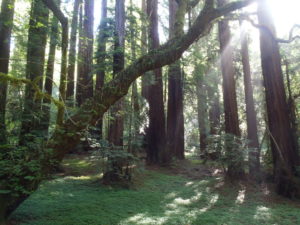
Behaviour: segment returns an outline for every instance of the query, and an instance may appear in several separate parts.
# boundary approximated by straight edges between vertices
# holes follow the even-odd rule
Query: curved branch
[[[157,49],[151,51],[138,59],[125,69],[117,74],[114,80],[108,83],[101,89],[96,92],[93,98],[87,100],[73,117],[64,123],[59,131],[55,133],[49,145],[50,147],[54,149],[55,156],[58,160],[62,160],[63,156],[78,143],[80,132],[86,128],[87,126],[94,125],[101,116],[107,111],[109,107],[126,94],[132,82],[144,73],[164,66],[172,63],[179,59],[185,50],[187,50],[191,44],[201,37],[207,34],[216,19],[227,14],[228,13],[246,6],[253,2],[253,0],[236,1],[216,9],[211,7],[212,0],[206,0],[203,9],[187,33],[170,40]]]
[[[266,26],[255,23],[248,15],[240,15],[239,18],[240,19],[248,21],[254,27],[258,29],[263,30],[269,34],[275,41],[279,43],[283,43],[287,44],[292,42],[296,40],[296,39],[300,39],[300,35],[295,35],[294,37],[294,31],[296,28],[300,29],[300,24],[294,24],[292,28],[291,28],[289,32],[289,36],[288,39],[277,38],[270,29]]]

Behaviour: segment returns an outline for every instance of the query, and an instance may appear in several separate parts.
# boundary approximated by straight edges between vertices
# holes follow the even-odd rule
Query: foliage
[[[43,139],[37,137],[30,134],[26,136],[29,136],[32,138],[32,142],[27,142],[26,145],[19,146],[9,145],[1,145],[0,148],[0,193],[5,194],[9,193],[13,196],[26,195],[30,194],[34,188],[35,184],[45,178],[43,170],[44,166],[46,168],[51,165],[45,165],[45,162],[52,164],[56,162],[47,160],[53,151],[50,149],[43,148]]]
[[[97,151],[94,154],[103,162],[101,170],[104,174],[104,182],[112,182],[127,181],[131,181],[134,169],[136,166],[138,158],[136,157],[121,146],[115,146],[111,144],[105,140],[100,140]],[[107,180],[105,176],[109,176]]]
[[[245,169],[247,165],[246,166],[244,162],[248,152],[249,151],[248,146],[248,140],[243,138],[238,137],[231,134],[223,134],[219,135],[212,135],[207,138],[208,145],[205,153],[204,154],[205,158],[214,157],[222,166],[225,173],[227,170],[227,168],[231,166],[235,168]]]

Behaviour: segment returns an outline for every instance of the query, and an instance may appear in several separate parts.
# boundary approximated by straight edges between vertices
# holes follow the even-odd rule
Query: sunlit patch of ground
[[[104,186],[99,181],[99,175],[92,174],[88,175],[60,177],[54,180],[46,182],[13,214],[12,218],[17,224],[38,225],[111,225],[118,224],[122,225],[137,224],[176,224],[180,225],[187,224],[194,224],[198,225],[207,224],[285,224],[300,224],[300,203],[287,200],[263,191],[264,188],[244,185],[237,185],[225,184],[222,178],[214,176],[204,176],[198,179],[192,178],[183,174],[177,175],[172,171],[167,174],[156,169],[155,171],[147,171],[140,177],[141,181],[137,187],[130,189],[126,189]],[[85,163],[80,163],[81,158],[76,164],[72,158],[75,167],[85,167]],[[70,167],[71,163],[66,160],[65,164]]]

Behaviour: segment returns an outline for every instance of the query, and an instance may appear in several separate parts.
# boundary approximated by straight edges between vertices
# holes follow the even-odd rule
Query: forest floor
[[[105,186],[100,181],[101,176],[100,172],[101,164],[90,156],[71,155],[62,163],[65,171],[54,179],[43,183],[38,190],[15,211],[11,218],[11,225],[95,225],[161,224],[187,225],[191,224],[202,225],[211,224],[234,225],[243,224],[247,225],[266,224],[290,225],[300,224],[300,202],[282,198],[274,194],[267,184],[255,185],[244,182],[233,184],[225,183],[221,172],[217,168],[201,165],[199,160],[186,160],[173,166],[173,169],[163,169],[155,167],[140,169],[132,186],[126,188]]]

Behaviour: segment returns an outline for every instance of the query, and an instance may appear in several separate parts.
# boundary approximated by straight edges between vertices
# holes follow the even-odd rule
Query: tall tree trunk
[[[83,20],[84,42],[84,47],[83,45],[84,52],[83,57],[84,59],[83,70],[85,74],[85,79],[83,85],[84,85],[83,98],[85,100],[93,96],[93,44],[94,36],[93,38],[94,17],[94,0],[84,0],[84,7],[85,15]]]
[[[92,69],[93,65],[93,35],[94,13],[94,0],[84,0],[84,15],[81,19],[82,26],[78,29],[80,29],[80,37],[79,52],[78,56],[80,62],[78,67],[77,90],[77,103],[79,106],[88,98],[93,97],[93,79],[92,81],[93,73]]]
[[[96,91],[98,91],[103,87],[105,78],[106,64],[105,59],[106,61],[106,44],[108,36],[107,31],[108,33],[107,26],[107,0],[102,0],[101,13],[101,19],[99,28],[98,47],[96,55],[97,61],[97,66],[96,87]],[[103,117],[100,117],[98,123],[97,122],[97,127],[99,130],[99,134],[100,140],[103,136],[102,132],[103,128]]]
[[[125,48],[125,4],[124,0],[117,0],[115,7],[115,19],[114,42],[113,66],[113,73],[114,77],[119,72],[124,69],[125,63],[124,46]],[[113,118],[110,124],[109,133],[109,141],[113,144],[117,146],[123,146],[124,117],[122,112],[123,108],[123,99],[120,99],[111,109],[111,111]]]
[[[0,18],[0,50],[1,48],[0,55],[0,73],[7,74],[9,69],[10,48],[11,34],[13,25],[14,9],[15,0],[2,0]],[[6,81],[1,81],[0,84],[0,145],[5,144],[7,140],[6,135],[5,115],[6,113],[7,90],[8,86]]]
[[[61,49],[61,68],[60,75],[59,94],[59,98],[62,103],[65,103],[66,99],[67,83],[67,62],[68,42],[68,36],[69,32],[68,27],[68,20],[64,17],[63,16],[63,20],[59,21],[61,22],[62,30]],[[59,127],[63,125],[64,116],[65,110],[65,106],[63,105],[59,105],[58,108],[56,120],[56,125]]]
[[[130,126],[130,139],[129,137],[130,144],[128,144],[130,150],[134,153],[137,151],[134,147],[136,145],[137,141],[137,137],[139,133],[140,113],[140,109],[139,98],[138,94],[137,81],[134,81],[132,85],[131,100],[131,105],[132,109],[131,120],[133,124],[133,128],[132,130]],[[130,39],[131,53],[132,61],[135,61],[137,57],[136,56],[136,39],[137,35],[136,31],[137,25],[136,19],[133,14],[133,8],[134,6],[132,0],[130,0],[130,17],[129,21],[130,25]]]
[[[235,79],[234,77],[235,73],[233,63],[233,48],[230,42],[231,42],[230,28],[229,27],[228,21],[222,20],[224,21],[219,22],[219,35],[221,55],[221,65],[223,80],[223,98],[225,117],[225,133],[237,136],[240,136],[239,122],[238,117],[237,103],[235,85]],[[241,178],[242,170],[230,164],[227,169],[227,174],[229,178],[236,179]],[[218,6],[222,6],[226,4],[229,0],[218,0]],[[230,147],[226,149],[228,152],[231,151]],[[232,162],[236,160],[232,159]]]
[[[206,149],[207,143],[207,137],[209,133],[208,124],[207,119],[208,121],[207,102],[207,95],[206,86],[204,79],[203,69],[199,68],[195,70],[196,83],[197,101],[198,121],[200,148],[201,153],[204,153]],[[196,66],[196,68],[198,67],[200,66]]]
[[[38,0],[33,0],[32,2],[28,34],[27,55],[26,74],[26,78],[36,82],[42,90],[42,79],[44,71],[45,53],[46,44],[47,40],[47,33],[48,29],[47,26],[49,14],[49,11],[42,1]],[[41,110],[41,100],[35,97],[35,91],[28,85],[26,85],[25,92],[24,108],[22,117],[22,121],[20,135],[20,143],[23,144],[26,140],[25,136],[32,131],[39,129],[40,118],[39,117]]]
[[[115,5],[115,13],[114,36],[114,42],[113,65],[113,80],[117,74],[124,69],[125,63],[125,0],[116,0]],[[123,112],[124,104],[124,100],[125,99],[121,98],[112,106],[110,111],[112,116],[110,122],[108,139],[110,143],[116,146],[120,147],[120,149],[114,148],[112,150],[116,151],[120,150],[123,145],[124,118]],[[127,174],[127,172],[123,170],[123,159],[113,160],[110,166],[112,168],[104,174],[103,179],[104,183],[114,182],[122,180]]]
[[[269,131],[272,153],[273,157],[274,175],[278,194],[289,197],[299,194],[299,181],[294,177],[297,172],[296,170],[299,165],[299,158],[297,146],[293,137],[291,128],[287,102],[283,79],[279,49],[278,44],[275,39],[276,35],[274,26],[268,11],[268,5],[266,0],[260,0],[258,6],[258,19],[261,26],[267,27],[268,31],[264,29],[260,29],[260,40],[261,58],[266,98],[268,121],[267,127]]]
[[[246,33],[242,32],[241,35],[241,52],[243,68],[244,78],[244,86],[245,96],[246,110],[247,132],[247,137],[250,142],[249,143],[250,150],[249,153],[249,172],[251,176],[257,177],[260,169],[260,154],[258,136],[257,123],[256,114],[254,106],[253,91],[251,80],[251,73],[249,60],[248,41]]]
[[[207,85],[207,93],[210,104],[209,112],[210,132],[211,135],[215,135],[218,134],[220,127],[220,120],[221,112],[219,98],[220,100],[220,95],[218,85],[218,80],[219,74],[215,73],[211,75],[211,83]]]
[[[70,41],[70,45],[68,62],[67,89],[66,97],[69,102],[70,100],[70,105],[74,105],[74,82],[75,78],[74,76],[75,72],[76,54],[76,48],[78,25],[79,3],[80,5],[81,0],[75,0],[72,18],[71,28]]]
[[[287,86],[288,92],[288,107],[290,119],[290,122],[292,130],[293,137],[295,140],[294,142],[296,143],[297,149],[299,149],[297,133],[298,128],[296,110],[297,109],[296,107],[295,98],[292,92],[291,88],[291,84],[289,67],[289,63],[286,59],[285,61],[286,75]]]
[[[155,80],[149,85],[148,90],[147,99],[149,103],[149,127],[147,133],[147,139],[148,143],[147,148],[147,161],[149,164],[166,163],[169,161],[169,156],[166,152],[165,145],[166,145],[165,140],[166,135],[165,126],[165,117],[163,99],[162,69],[160,67],[152,72],[153,80]],[[159,46],[158,21],[158,17],[157,10],[158,4],[157,0],[147,0],[147,14],[149,18],[149,50],[157,49]]]
[[[79,9],[79,24],[78,28],[79,32],[78,50],[77,65],[77,74],[76,93],[76,103],[79,107],[84,102],[83,99],[82,94],[83,96],[83,85],[82,83],[84,78],[83,67],[84,62],[83,53],[84,49],[83,51],[83,6],[84,5],[80,4]]]
[[[50,34],[50,42],[48,58],[46,69],[45,84],[44,88],[45,92],[51,96],[52,94],[53,82],[54,66],[55,62],[56,48],[59,41],[58,40],[58,19],[54,16],[53,15]],[[48,136],[48,132],[50,120],[50,113],[51,103],[50,99],[46,98],[43,99],[42,112],[42,116],[41,127],[43,131],[43,135],[46,137]]]
[[[167,122],[167,144],[168,152],[172,155],[179,159],[184,159],[184,128],[183,105],[183,86],[181,68],[181,64],[179,60],[173,64],[169,66],[168,81],[168,99]],[[185,0],[178,1],[174,0],[169,0],[169,37],[170,39],[183,33],[184,18],[187,5]]]
[[[142,11],[141,15],[142,15],[140,19],[141,19],[142,23],[141,32],[141,52],[142,54],[146,54],[147,52],[147,27],[146,23],[147,19],[147,9],[146,0],[142,0],[141,11]],[[141,93],[144,98],[147,99],[148,91],[149,77],[146,73],[143,77],[142,75],[142,89]]]

